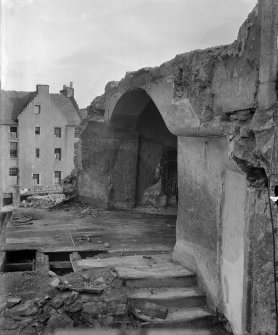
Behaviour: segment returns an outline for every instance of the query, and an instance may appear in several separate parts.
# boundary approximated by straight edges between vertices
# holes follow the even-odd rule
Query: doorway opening
[[[178,203],[177,158],[177,137],[169,131],[160,112],[151,97],[142,89],[134,89],[127,92],[121,97],[116,105],[110,120],[110,128],[112,132],[124,134],[127,139],[137,140],[137,152],[136,165],[133,159],[135,180],[129,180],[127,181],[134,184],[134,207],[150,206],[157,208],[177,207]]]

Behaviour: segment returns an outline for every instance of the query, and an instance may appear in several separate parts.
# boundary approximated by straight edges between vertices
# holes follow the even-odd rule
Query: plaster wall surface
[[[223,303],[226,310],[226,314],[233,327],[234,334],[240,334],[244,333],[245,329],[246,293],[247,269],[245,265],[247,261],[249,244],[247,236],[248,228],[248,222],[246,222],[246,208],[247,186],[246,178],[243,174],[229,170],[226,170],[224,178],[224,194],[222,216],[222,242],[221,265],[221,283],[223,295]]]
[[[201,284],[208,294],[208,302],[212,307],[221,306],[225,309],[225,314],[231,324],[235,334],[243,334],[244,328],[242,322],[245,311],[245,264],[246,260],[245,219],[246,177],[228,156],[228,141],[226,137],[212,138],[199,138],[178,138],[178,161],[179,203],[176,236],[177,240],[173,257],[184,265],[197,271]]]
[[[50,95],[46,93],[37,95],[19,116],[19,157],[20,179],[20,186],[24,188],[32,186],[32,174],[36,173],[40,173],[40,185],[54,185],[54,171],[61,171],[61,175],[62,179],[68,175],[74,169],[74,126],[68,126],[68,122],[57,106],[52,100]],[[61,160],[55,159],[54,148],[61,148]],[[61,127],[61,138],[54,136],[54,127]],[[40,105],[41,109],[39,114],[34,113],[35,105]],[[40,127],[40,135],[35,135],[35,127]],[[40,151],[40,157],[36,158],[35,151],[37,147]]]

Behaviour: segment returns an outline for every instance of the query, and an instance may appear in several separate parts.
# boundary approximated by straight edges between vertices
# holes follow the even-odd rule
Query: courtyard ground
[[[224,334],[223,328],[216,325],[208,332],[206,325],[216,318],[205,305],[205,295],[196,285],[196,275],[171,260],[171,255],[175,242],[175,228],[176,216],[173,210],[163,212],[149,209],[138,209],[131,211],[108,211],[95,209],[78,202],[74,202],[49,209],[31,208],[15,208],[2,230],[2,242],[0,284],[0,326],[1,334],[9,335],[22,334],[28,335],[43,334],[51,334],[59,328],[93,328],[97,330],[109,327],[124,329],[130,331],[153,325],[164,328],[170,325],[183,327],[185,325],[202,328],[198,331],[189,329],[187,334]]]

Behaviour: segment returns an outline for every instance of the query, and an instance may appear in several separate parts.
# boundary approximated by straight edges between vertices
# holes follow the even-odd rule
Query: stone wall
[[[146,95],[152,99],[170,132],[178,137],[178,169],[179,201],[177,225],[177,241],[174,252],[174,258],[197,271],[201,285],[205,288],[210,306],[224,314],[231,324],[234,334],[271,334],[273,330],[273,293],[271,277],[271,265],[272,257],[270,224],[266,195],[267,187],[266,178],[274,168],[277,172],[278,156],[277,151],[273,150],[277,124],[277,98],[276,94],[277,80],[277,0],[261,0],[251,13],[240,29],[237,40],[230,45],[194,51],[177,56],[172,60],[154,68],[145,68],[135,72],[129,72],[121,81],[108,83],[103,96],[97,98],[98,106],[101,100],[105,124],[109,127],[116,126],[131,130],[137,122],[148,101]],[[85,156],[89,152],[83,150]]]

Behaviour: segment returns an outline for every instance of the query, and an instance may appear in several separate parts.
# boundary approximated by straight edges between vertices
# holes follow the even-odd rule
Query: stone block
[[[22,304],[23,305],[13,307],[11,311],[15,314],[13,315],[28,316],[29,316],[37,314],[38,310],[38,308],[33,300],[29,300]]]
[[[55,297],[50,301],[49,305],[55,308],[56,309],[60,308],[64,303],[62,299],[60,299],[62,298],[57,296]]]
[[[47,329],[53,331],[56,329],[61,328],[65,328],[65,329],[74,327],[73,326],[73,320],[66,315],[61,313],[59,314],[52,315],[48,321],[47,325]]]
[[[15,297],[11,297],[7,299],[7,308],[11,308],[16,305],[20,303],[22,300],[21,298]]]
[[[73,303],[78,299],[79,295],[79,293],[74,291],[70,292],[68,292],[63,294],[61,297],[61,299],[65,305],[69,305]]]
[[[66,311],[70,313],[74,313],[78,312],[83,309],[83,304],[80,300],[76,300],[75,302],[69,305],[65,305],[64,307],[65,311]]]
[[[153,303],[145,302],[143,309],[143,313],[148,316],[154,317],[156,318],[165,319],[167,315],[168,311],[168,310],[166,307],[159,305]]]

